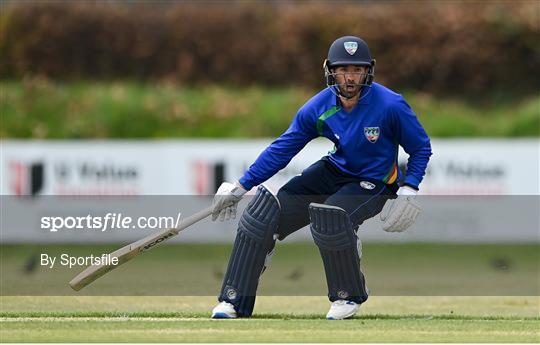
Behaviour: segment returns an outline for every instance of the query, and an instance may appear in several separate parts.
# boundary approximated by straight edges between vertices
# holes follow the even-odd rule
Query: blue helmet
[[[372,84],[374,77],[375,60],[371,56],[368,45],[360,38],[353,36],[345,36],[337,39],[331,44],[328,52],[328,56],[323,65],[327,85],[330,86],[340,94],[339,88],[336,85],[334,75],[331,70],[336,67],[349,65],[368,66],[368,72],[362,86],[369,86]]]

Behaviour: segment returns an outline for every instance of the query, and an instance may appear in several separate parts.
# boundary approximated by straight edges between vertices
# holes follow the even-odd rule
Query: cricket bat
[[[114,269],[137,256],[143,252],[151,249],[163,242],[177,235],[183,230],[205,218],[212,214],[213,207],[209,207],[196,213],[185,219],[175,228],[168,229],[159,231],[133,243],[127,245],[111,253],[110,258],[118,258],[118,264],[105,263],[98,265],[93,265],[86,268],[69,282],[70,287],[77,291],[80,290],[108,272]]]

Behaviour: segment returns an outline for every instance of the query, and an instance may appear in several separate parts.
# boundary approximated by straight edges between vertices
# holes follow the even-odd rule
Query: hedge
[[[166,80],[190,86],[208,83],[224,83],[237,86],[264,85],[290,85],[317,88],[323,85],[321,66],[329,45],[337,37],[348,34],[361,36],[367,41],[377,62],[377,80],[395,89],[408,88],[430,93],[474,95],[496,92],[516,94],[535,94],[540,86],[536,71],[540,70],[539,20],[540,4],[536,1],[485,1],[321,2],[249,1],[227,2],[41,2],[7,2],[0,17],[0,79],[19,79],[29,75],[63,80],[84,79],[111,79]]]

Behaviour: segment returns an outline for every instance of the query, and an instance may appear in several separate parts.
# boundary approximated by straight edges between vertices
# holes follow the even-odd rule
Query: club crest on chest
[[[364,127],[364,133],[366,138],[369,142],[374,143],[378,140],[380,133],[380,128],[378,127]]]

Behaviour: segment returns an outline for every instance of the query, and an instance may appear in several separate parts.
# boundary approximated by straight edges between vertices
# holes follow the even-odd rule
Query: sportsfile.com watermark
[[[176,228],[180,221],[181,213],[177,213],[176,217],[168,216],[155,216],[145,217],[143,216],[134,218],[129,216],[125,216],[120,213],[108,213],[102,216],[95,216],[91,215],[81,216],[68,216],[64,217],[54,216],[47,216],[41,217],[40,228],[52,232],[56,232],[60,230],[94,230],[103,232],[111,230],[144,229],[155,229]]]

